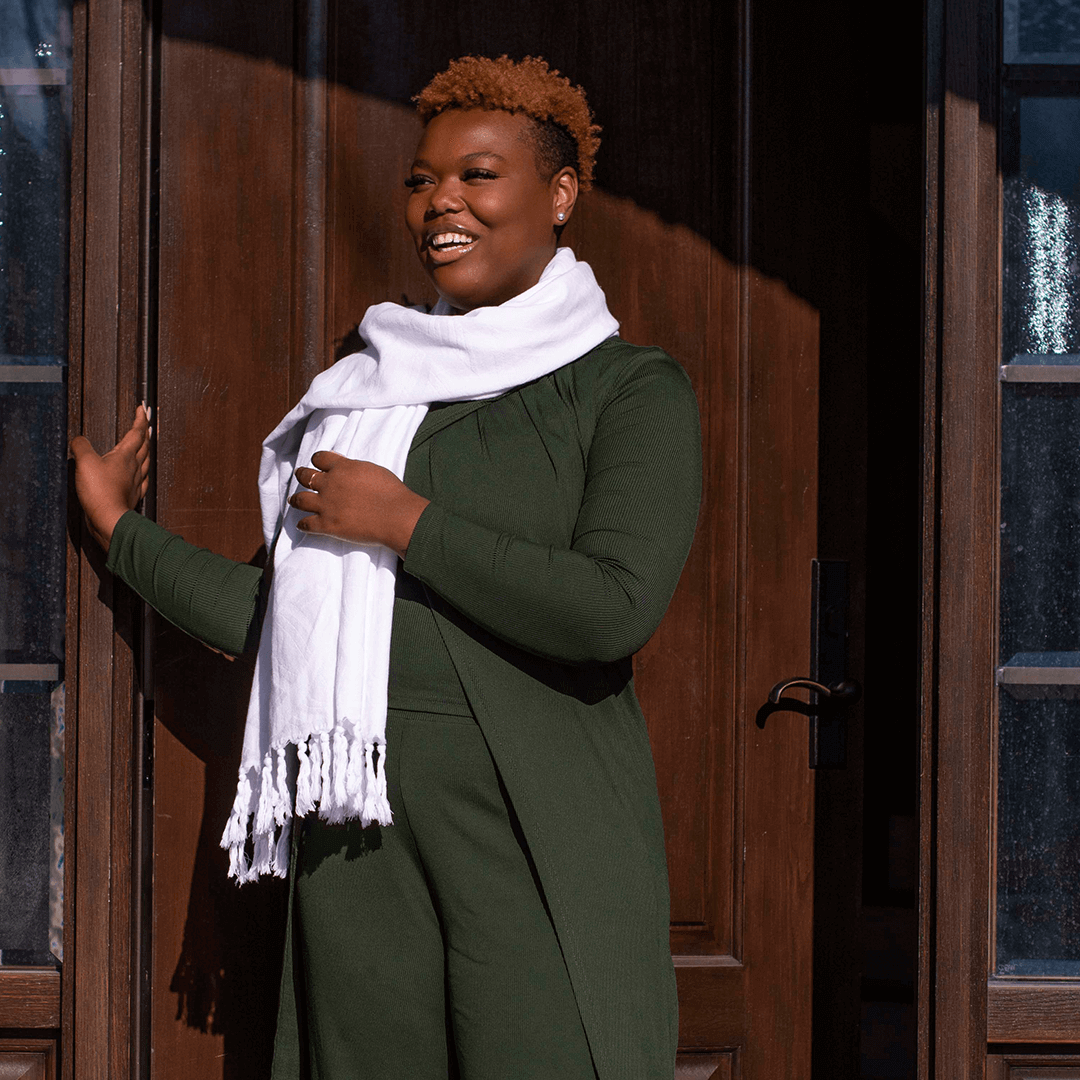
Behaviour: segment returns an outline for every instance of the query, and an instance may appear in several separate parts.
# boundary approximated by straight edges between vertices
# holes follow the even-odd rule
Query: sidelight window
[[[62,957],[65,486],[68,223],[71,122],[71,9],[68,0],[0,0],[0,289],[0,614],[0,966],[53,964]]]
[[[1000,976],[1080,977],[1080,798],[1080,139],[1080,0],[1005,0],[1003,27],[1005,74],[1001,137],[1003,193],[1000,561],[995,926],[993,971]]]

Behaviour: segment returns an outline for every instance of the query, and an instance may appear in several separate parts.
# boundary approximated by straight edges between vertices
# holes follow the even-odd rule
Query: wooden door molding
[[[104,570],[102,553],[84,531],[73,492],[69,492],[67,709],[65,743],[65,878],[62,1075],[67,1080],[125,1080],[140,1073],[140,938],[141,701],[132,652],[141,632],[134,603]],[[150,167],[144,135],[150,125],[149,60],[150,33],[141,5],[119,0],[85,0],[74,8],[74,60],[69,398],[69,432],[87,434],[98,448],[110,447],[130,423],[140,392],[149,346],[147,327]]]
[[[987,1061],[987,1080],[1080,1080],[1080,1054],[1032,1052],[1032,1047],[992,1054]]]
[[[922,655],[923,690],[921,820],[920,1077],[948,1080],[983,1076],[986,1060],[992,774],[997,543],[996,528],[999,302],[999,187],[997,153],[997,5],[990,0],[931,0],[928,9],[927,194],[923,579],[925,583]]]
[[[731,1080],[736,1074],[738,1055],[734,1050],[719,1054],[680,1054],[676,1060],[675,1080]]]
[[[0,1080],[55,1080],[57,1068],[57,1048],[55,1040],[39,1038],[0,1038]]]
[[[1077,1041],[1077,1019],[1080,1015],[1080,984],[1075,981],[991,978],[988,985],[987,1038],[990,1043],[1068,1043]]]
[[[0,1032],[6,1029],[58,1029],[61,1025],[60,998],[61,983],[60,972],[56,970],[29,968],[2,968],[0,972]]]

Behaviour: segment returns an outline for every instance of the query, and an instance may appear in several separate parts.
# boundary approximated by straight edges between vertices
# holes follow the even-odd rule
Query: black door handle
[[[763,730],[768,717],[774,713],[788,711],[807,716],[810,724],[809,739],[809,764],[812,769],[823,765],[838,766],[843,764],[843,748],[841,744],[840,752],[822,753],[820,722],[844,723],[837,714],[843,706],[855,704],[861,697],[861,685],[853,679],[844,679],[829,686],[807,678],[794,678],[779,681],[770,691],[767,700],[756,713],[756,725]],[[804,702],[792,697],[784,696],[785,691],[795,688],[810,690],[817,697],[816,701]]]
[[[857,703],[863,690],[857,681],[846,677],[847,647],[848,568],[846,562],[814,560],[812,570],[810,677],[787,678],[777,682],[770,690],[766,701],[756,712],[756,725],[763,730],[769,716],[777,712],[794,712],[809,718],[809,764],[810,768],[843,766],[846,759],[846,718],[844,707]],[[804,702],[785,694],[794,688],[811,691],[811,701]]]
[[[784,691],[791,688],[802,688],[812,691],[821,697],[835,701],[846,701],[854,704],[861,696],[861,688],[857,681],[846,678],[828,687],[821,683],[808,678],[795,678],[780,681],[770,691],[768,697],[769,704],[780,705]],[[793,699],[783,699],[786,703],[802,705],[808,708],[812,707]],[[764,721],[760,720],[759,726],[764,727]],[[793,711],[803,712],[802,708]]]

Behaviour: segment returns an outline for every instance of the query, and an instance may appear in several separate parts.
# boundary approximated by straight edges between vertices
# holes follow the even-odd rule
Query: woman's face
[[[440,296],[461,312],[502,303],[534,285],[556,250],[555,228],[569,218],[578,187],[573,169],[563,169],[548,182],[540,176],[534,151],[531,122],[525,116],[499,110],[451,109],[433,118],[423,131],[407,183],[410,190],[404,215],[420,259]]]

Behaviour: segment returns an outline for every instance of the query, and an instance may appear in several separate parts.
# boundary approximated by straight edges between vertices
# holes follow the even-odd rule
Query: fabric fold
[[[300,532],[295,524],[303,515],[286,504],[299,485],[294,472],[321,449],[382,465],[402,479],[410,446],[430,403],[493,398],[565,366],[616,333],[618,326],[589,267],[565,248],[557,251],[535,286],[504,304],[454,316],[443,300],[431,311],[384,303],[369,308],[358,330],[366,346],[317,376],[306,394],[264,441],[260,470],[260,501],[264,538],[273,555],[273,573],[255,668],[235,801],[221,841],[230,854],[229,876],[242,883],[266,874],[286,875],[291,816],[315,811],[327,821],[391,824],[393,814],[386,795],[386,723],[390,641],[397,559],[393,551]],[[287,748],[295,747],[298,768],[290,791]]]

